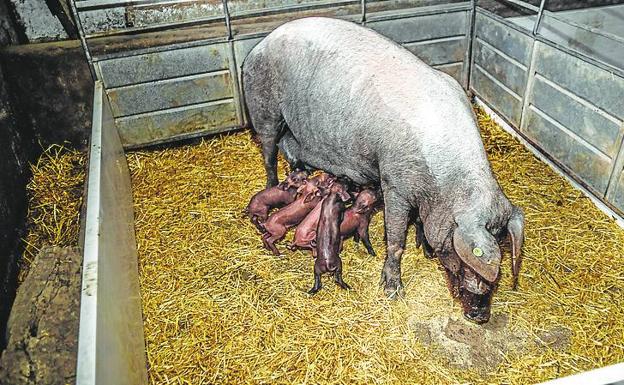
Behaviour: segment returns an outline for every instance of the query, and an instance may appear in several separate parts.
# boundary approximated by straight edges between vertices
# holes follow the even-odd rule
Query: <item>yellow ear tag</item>
[[[477,247],[475,248],[474,248],[472,252],[475,256],[480,257],[483,255],[483,250],[481,248]]]

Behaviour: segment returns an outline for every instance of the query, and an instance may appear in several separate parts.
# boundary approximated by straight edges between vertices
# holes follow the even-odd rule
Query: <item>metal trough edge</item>
[[[89,153],[86,200],[86,215],[83,219],[84,239],[76,385],[130,384],[147,384],[147,374],[141,305],[139,288],[137,250],[134,229],[134,216],[129,172],[125,156],[101,81],[96,81],[94,89],[92,131]]]

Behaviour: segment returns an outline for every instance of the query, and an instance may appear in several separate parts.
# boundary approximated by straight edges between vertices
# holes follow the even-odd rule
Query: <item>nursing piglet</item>
[[[342,262],[339,255],[342,247],[342,240],[340,232],[340,224],[342,220],[345,209],[345,202],[350,201],[350,196],[345,185],[339,181],[335,181],[331,186],[328,196],[323,200],[317,231],[316,259],[314,266],[314,287],[308,292],[313,295],[322,288],[321,279],[321,275],[325,273],[332,273],[337,284],[344,289],[351,289],[342,279]]]
[[[293,241],[289,247],[290,250],[303,249],[311,249],[314,257],[316,252],[316,237],[318,224],[321,213],[322,204],[326,198],[324,197],[296,228]]]
[[[263,243],[265,247],[276,255],[280,255],[279,251],[275,245],[275,243],[283,238],[289,229],[299,224],[314,208],[321,200],[321,191],[318,186],[318,181],[311,179],[303,184],[298,190],[299,195],[295,201],[271,215],[264,225]]]
[[[380,198],[374,189],[365,189],[358,193],[355,203],[350,208],[345,211],[343,220],[340,226],[340,232],[343,240],[353,236],[356,243],[361,239],[369,254],[375,256],[376,254],[371,244],[369,237],[369,225],[371,217],[375,210]]]
[[[252,223],[261,231],[263,231],[263,225],[266,220],[271,209],[283,207],[291,203],[295,200],[297,193],[297,189],[303,184],[307,177],[306,171],[294,171],[282,182],[276,186],[267,188],[255,194],[251,199],[244,212],[250,217]]]

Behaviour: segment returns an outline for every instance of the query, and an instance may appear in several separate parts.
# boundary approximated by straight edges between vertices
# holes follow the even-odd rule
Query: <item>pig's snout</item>
[[[488,322],[490,315],[492,291],[490,291],[484,294],[476,294],[464,289],[460,289],[460,300],[462,304],[465,318],[478,324],[482,324]]]
[[[490,317],[490,310],[489,306],[485,307],[471,307],[468,311],[464,311],[465,318],[469,320],[478,324],[482,324],[488,322]]]

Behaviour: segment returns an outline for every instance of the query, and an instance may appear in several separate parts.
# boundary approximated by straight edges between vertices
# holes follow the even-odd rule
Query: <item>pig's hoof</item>
[[[380,284],[384,286],[384,291],[386,295],[389,299],[395,299],[403,294],[403,285],[399,277],[390,277],[384,272],[382,275],[381,283]]]
[[[401,284],[400,283],[395,285],[390,284],[386,284],[384,288],[384,292],[389,299],[396,299],[402,296],[403,294],[403,288]]]

